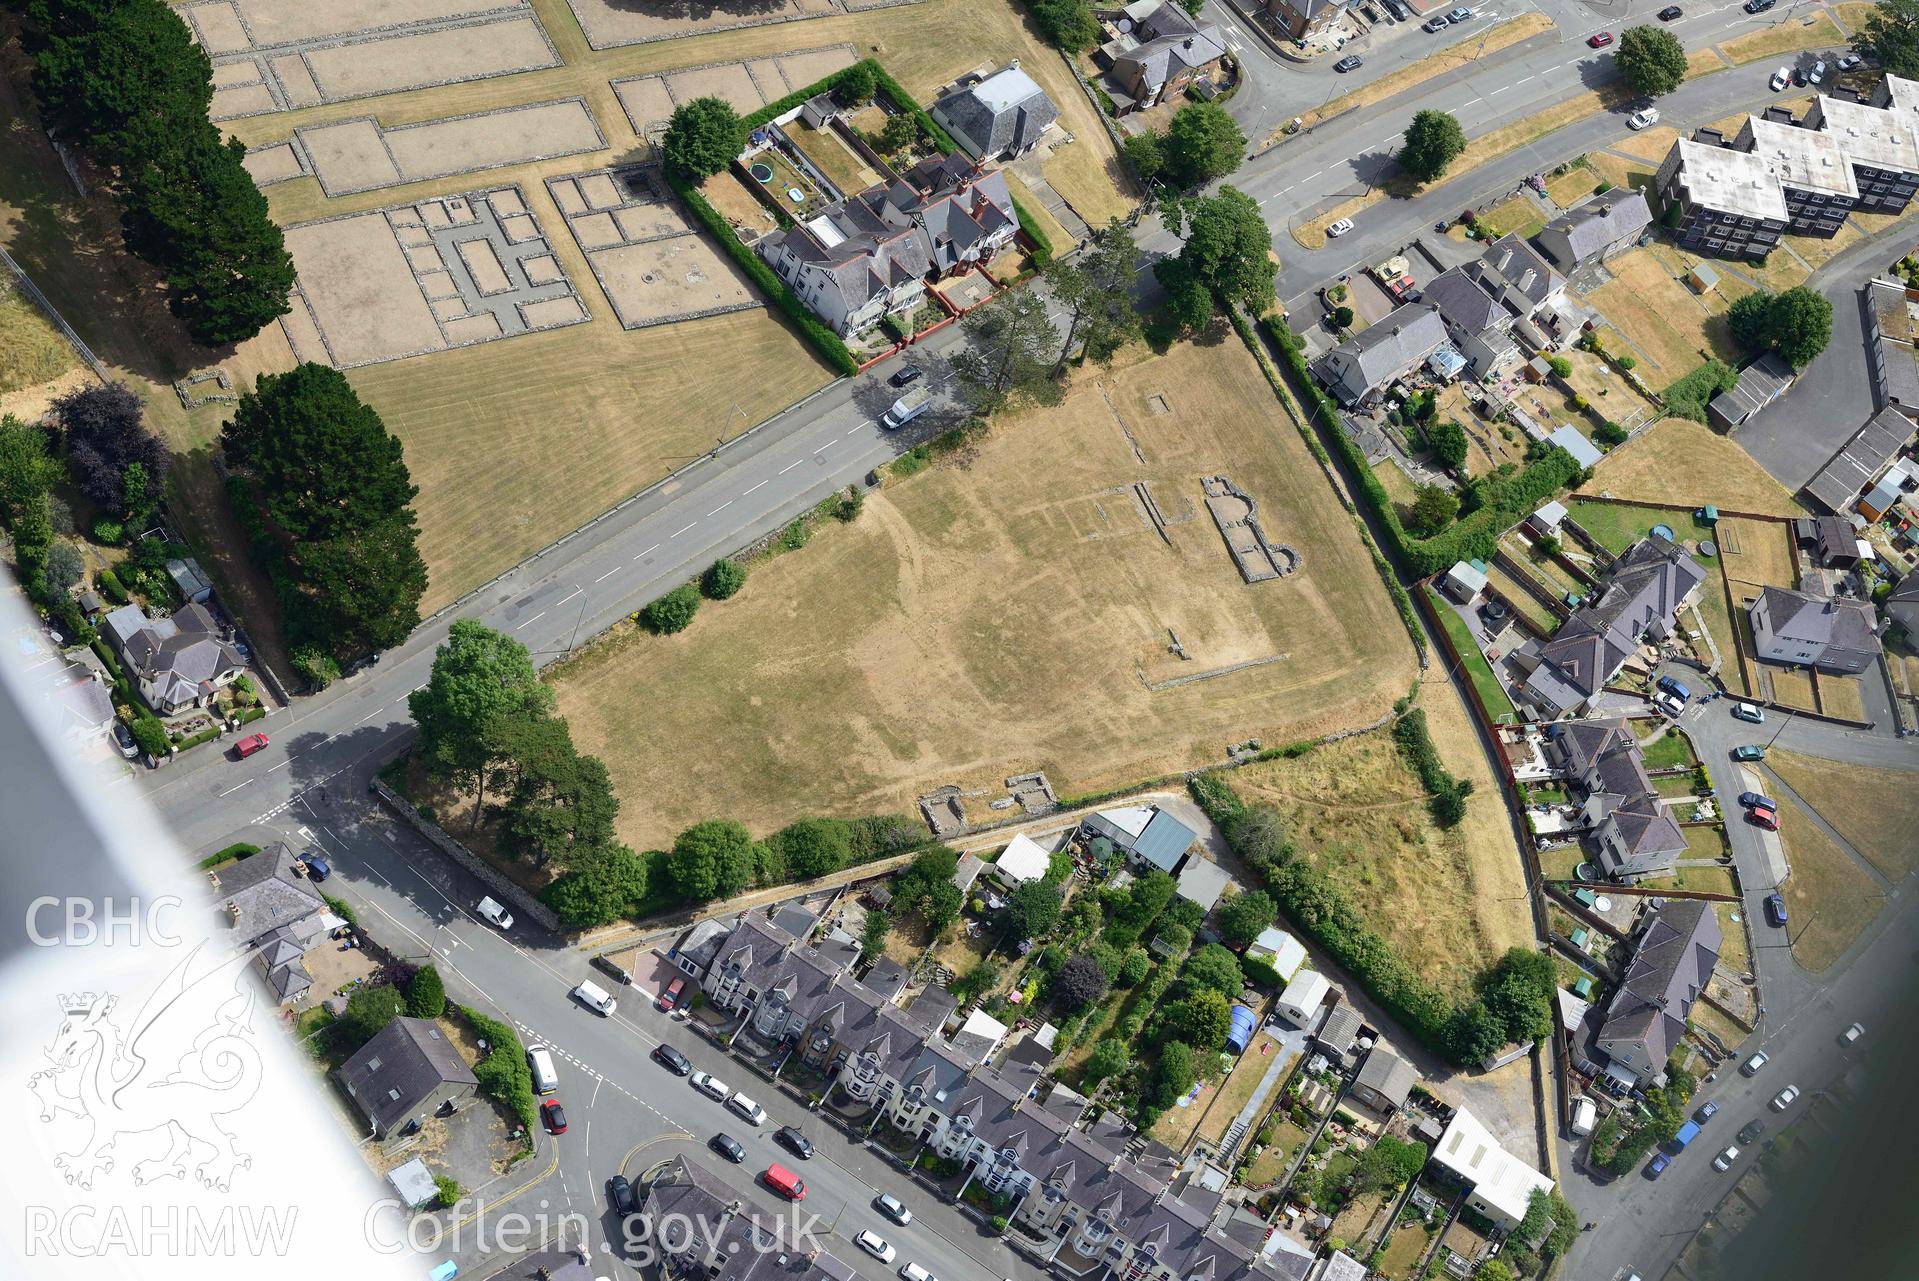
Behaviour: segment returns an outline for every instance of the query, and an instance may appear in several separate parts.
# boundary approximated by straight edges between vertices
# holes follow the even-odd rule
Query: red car
[[[1767,808],[1754,807],[1748,811],[1748,821],[1756,825],[1771,831],[1777,831],[1779,827],[1777,816],[1775,812]]]
[[[1590,47],[1597,48],[1605,47],[1614,43],[1614,34],[1608,31],[1594,34],[1587,41]]]
[[[566,1132],[567,1124],[563,1108],[557,1100],[549,1099],[541,1104],[540,1113],[543,1124],[549,1133],[556,1135]]]
[[[256,733],[238,740],[234,748],[237,759],[244,759],[268,746],[269,742],[268,736],[264,733]]]
[[[676,979],[664,990],[658,1000],[657,1007],[660,1011],[671,1012],[677,1008],[685,987],[685,979]]]

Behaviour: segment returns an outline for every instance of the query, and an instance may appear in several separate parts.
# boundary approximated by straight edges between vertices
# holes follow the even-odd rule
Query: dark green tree
[[[1418,111],[1405,131],[1403,144],[1397,159],[1402,169],[1418,183],[1432,183],[1442,176],[1455,158],[1466,149],[1467,142],[1463,129],[1455,117],[1443,111],[1429,109]]]
[[[729,897],[747,887],[758,860],[754,842],[744,825],[728,820],[708,820],[689,827],[676,838],[668,863],[668,871],[677,893],[685,900],[704,901]]]
[[[542,900],[553,909],[563,925],[571,929],[588,929],[631,915],[646,898],[648,886],[648,862],[623,845],[612,844],[576,856],[567,870],[542,891]]]
[[[1230,943],[1243,947],[1254,941],[1263,930],[1273,925],[1277,915],[1277,906],[1271,896],[1260,890],[1250,890],[1233,896],[1218,908],[1217,923],[1221,935]]]
[[[1117,972],[1116,981],[1121,986],[1130,988],[1135,986],[1146,978],[1151,969],[1151,960],[1149,954],[1142,948],[1133,948],[1126,953]]]
[[[1132,1050],[1124,1041],[1108,1038],[1097,1042],[1082,1067],[1082,1083],[1089,1087],[1126,1071],[1132,1062]]]
[[[744,584],[747,574],[746,567],[733,559],[721,559],[713,563],[703,574],[700,581],[700,592],[708,598],[716,601],[729,599],[736,594]]]
[[[390,985],[359,987],[350,995],[345,1009],[333,1025],[336,1037],[349,1049],[357,1049],[405,1012],[405,1002],[400,991]]]
[[[1058,889],[1042,880],[1027,882],[1014,889],[1007,897],[1007,903],[1001,914],[1001,923],[1009,947],[1024,939],[1038,938],[1051,930],[1059,919],[1061,899]]]
[[[408,986],[406,996],[406,1011],[410,1017],[422,1019],[438,1019],[444,1011],[447,1003],[444,982],[434,966],[429,964],[417,971]]]
[[[1167,874],[1155,869],[1140,875],[1130,887],[1125,902],[1116,907],[1116,917],[1128,924],[1143,928],[1155,920],[1172,900],[1177,888],[1177,882]]]
[[[1191,994],[1162,1008],[1159,1026],[1162,1035],[1172,1036],[1198,1050],[1217,1050],[1223,1045],[1231,1025],[1230,1003],[1218,991],[1208,988]]]
[[[1450,468],[1457,468],[1464,464],[1468,455],[1468,439],[1462,426],[1454,420],[1446,419],[1434,423],[1428,430],[1428,436],[1435,455],[1441,463]]]
[[[1070,54],[1079,53],[1091,48],[1100,41],[1101,31],[1089,0],[1026,0],[1027,6],[1041,30],[1052,44]]]
[[[979,999],[989,992],[1000,982],[1002,975],[1001,968],[989,959],[981,959],[950,985],[949,991],[963,1006]]]
[[[872,61],[863,60],[847,68],[838,82],[837,91],[842,100],[853,105],[862,105],[872,100],[878,90],[878,77]]]
[[[851,851],[850,833],[844,821],[826,818],[807,818],[796,821],[775,835],[770,842],[783,856],[790,876],[808,879],[826,875],[847,865]]]
[[[637,616],[642,626],[657,635],[669,635],[685,630],[691,623],[697,611],[701,599],[699,590],[694,584],[682,584],[650,602],[640,610]]]
[[[302,638],[323,639],[337,657],[346,658],[399,646],[420,622],[418,606],[427,586],[428,570],[417,548],[417,534],[410,510],[369,527],[299,547],[300,592],[296,597],[280,597],[291,632]]]
[[[917,119],[909,113],[899,112],[888,116],[879,133],[867,135],[875,149],[890,156],[914,145],[920,140],[920,129]]]
[[[1133,290],[1140,270],[1141,254],[1128,229],[1115,218],[1091,237],[1082,252],[1073,259],[1054,259],[1044,270],[1045,279],[1066,314],[1067,331],[1053,373],[1057,378],[1076,347],[1082,347],[1085,358],[1101,366],[1109,365],[1116,352],[1141,333],[1141,320],[1133,302]]]
[[[1361,1158],[1356,1170],[1356,1184],[1360,1191],[1378,1191],[1402,1187],[1418,1176],[1427,1159],[1428,1150],[1424,1144],[1402,1140],[1389,1135],[1378,1138]]]
[[[123,0],[84,0],[80,3],[28,0],[25,42],[34,56],[34,86],[48,120],[63,137],[88,148],[111,166],[126,165],[177,147],[181,123],[207,122],[212,98],[212,67],[179,15],[164,4]]]
[[[565,868],[612,845],[619,803],[602,760],[576,751],[565,719],[521,710],[489,721],[487,737],[497,760],[504,761],[508,795],[501,827],[501,844],[508,852],[541,865],[551,862]]]
[[[1761,290],[1739,297],[1729,310],[1728,319],[1732,337],[1743,349],[1756,354],[1773,349],[1796,368],[1802,368],[1820,354],[1831,340],[1832,304],[1816,291],[1801,285],[1777,294]]]
[[[55,540],[47,548],[43,573],[45,583],[49,591],[56,594],[63,594],[79,583],[85,572],[85,559],[71,543]]]
[[[418,751],[435,768],[478,779],[480,799],[484,798],[486,768],[499,759],[499,747],[490,732],[513,716],[544,717],[553,707],[553,691],[539,681],[528,650],[518,641],[469,617],[453,622],[447,638],[438,648],[427,685],[409,695],[408,710],[418,729]]]
[[[1637,94],[1655,97],[1670,93],[1679,86],[1685,75],[1688,56],[1684,47],[1677,37],[1661,26],[1639,25],[1627,29],[1620,35],[1614,59],[1615,66]]]
[[[1048,999],[1062,1013],[1073,1014],[1092,1006],[1105,996],[1110,984],[1109,977],[1093,957],[1086,954],[1078,954],[1066,959],[1059,971],[1050,981],[1047,991]]]
[[[1142,1103],[1161,1111],[1171,1106],[1192,1087],[1196,1079],[1192,1047],[1175,1039],[1163,1045],[1142,1095]]]
[[[1908,79],[1919,79],[1919,0],[1881,0],[1869,10],[1862,27],[1853,37],[1853,48],[1887,72]]]
[[[49,433],[39,426],[26,424],[9,415],[0,419],[0,520],[10,525],[29,502],[45,494],[63,478],[64,470],[58,459],[51,456]]]
[[[1455,492],[1437,484],[1424,484],[1416,487],[1414,500],[1406,523],[1412,531],[1422,536],[1431,536],[1450,526],[1459,514],[1460,500]]]
[[[890,914],[884,909],[874,907],[868,908],[862,930],[862,952],[870,958],[878,958],[882,954],[886,937],[892,926]]]
[[[672,172],[689,181],[697,182],[726,169],[744,149],[748,140],[748,129],[731,104],[719,97],[700,97],[677,107],[671,116],[661,144],[662,163]]]
[[[1046,299],[1035,289],[1008,290],[998,298],[968,314],[963,321],[967,342],[951,361],[954,376],[976,413],[986,417],[1021,404],[1055,405],[1063,398],[1064,388],[1054,377],[1061,336],[1048,316]]]
[[[1149,129],[1127,137],[1121,145],[1122,153],[1141,183],[1148,186],[1168,176],[1168,161],[1165,135]]]
[[[1187,329],[1202,329],[1212,315],[1215,301],[1246,307],[1258,314],[1271,306],[1277,265],[1271,251],[1271,234],[1254,199],[1230,186],[1222,186],[1216,194],[1168,202],[1164,217],[1168,230],[1185,236],[1179,255],[1155,263],[1155,274],[1166,291],[1168,312],[1175,321]]]
[[[1241,990],[1243,978],[1239,959],[1227,948],[1217,943],[1209,943],[1199,949],[1186,962],[1181,972],[1181,983],[1187,991],[1212,990],[1226,997],[1236,997]]]
[[[1193,102],[1181,107],[1173,116],[1165,141],[1165,165],[1167,177],[1179,187],[1191,188],[1234,172],[1243,161],[1247,139],[1223,106],[1215,102]]]

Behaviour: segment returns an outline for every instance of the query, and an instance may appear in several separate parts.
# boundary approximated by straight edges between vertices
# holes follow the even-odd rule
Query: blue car
[[[1670,1166],[1672,1159],[1668,1154],[1662,1152],[1656,1154],[1645,1168],[1645,1178],[1656,1179]]]
[[[1690,700],[1690,692],[1687,686],[1671,676],[1663,676],[1657,681],[1657,686],[1660,690],[1673,695],[1683,701]]]
[[[309,879],[316,883],[325,881],[331,873],[330,864],[321,854],[310,852],[303,856],[302,861],[306,868]]]
[[[1768,896],[1765,902],[1765,912],[1770,923],[1777,928],[1782,928],[1786,926],[1788,918],[1787,908],[1782,895],[1775,893]]]

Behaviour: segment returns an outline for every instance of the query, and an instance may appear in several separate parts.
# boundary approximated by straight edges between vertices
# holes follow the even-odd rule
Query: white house
[[[1431,1158],[1468,1186],[1468,1205],[1509,1231],[1517,1227],[1525,1216],[1534,1190],[1551,1191],[1555,1182],[1504,1150],[1482,1123],[1463,1108],[1457,1111]]]
[[[1015,886],[1044,878],[1050,863],[1050,854],[1040,845],[1024,835],[1018,835],[1000,854],[997,860],[991,865],[997,878],[1009,886]]]
[[[1313,970],[1302,970],[1292,979],[1278,999],[1276,1008],[1279,1013],[1297,1026],[1304,1028],[1319,1011],[1330,990],[1330,984],[1324,976]]]
[[[1265,960],[1279,975],[1282,981],[1290,983],[1307,960],[1306,950],[1291,934],[1276,927],[1265,928],[1247,949],[1246,955],[1250,958]]]

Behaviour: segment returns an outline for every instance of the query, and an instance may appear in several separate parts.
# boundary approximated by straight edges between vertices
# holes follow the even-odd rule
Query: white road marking
[[[688,531],[696,526],[698,521],[689,523],[669,536],[676,538]]]
[[[568,602],[572,599],[583,594],[583,589],[576,586],[573,592],[554,603],[557,604],[564,604]]]
[[[783,475],[794,468],[800,465],[801,460],[797,460],[781,470],[777,475]]]
[[[290,764],[290,760],[283,760],[280,762],[270,767],[267,772],[275,772],[286,767]]]
[[[764,480],[748,489],[742,496],[746,496],[750,495],[766,485],[768,482]]]
[[[384,705],[375,709],[355,722],[356,725],[363,723],[368,720],[377,715],[384,710]]]
[[[735,500],[730,499],[725,502],[708,513],[709,518],[716,515],[720,512],[731,506]]]
[[[634,557],[636,562],[658,549],[660,544],[656,543]]]
[[[249,778],[241,783],[218,794],[221,798],[227,796],[256,781],[255,779]]]
[[[539,613],[514,626],[513,630],[519,630],[543,617],[546,611],[543,610]]]
[[[593,581],[597,584],[621,571],[617,568],[600,576]]]
[[[814,452],[815,456],[824,452],[832,447],[838,440],[833,440],[825,443],[819,447]]]

